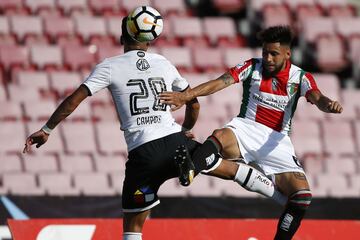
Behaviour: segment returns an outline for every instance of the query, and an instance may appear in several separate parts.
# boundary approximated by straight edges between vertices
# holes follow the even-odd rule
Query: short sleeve
[[[87,86],[91,94],[92,95],[101,90],[109,86],[111,81],[110,82],[111,74],[111,66],[109,62],[105,60],[105,61],[97,65],[91,73],[83,83],[83,84]]]
[[[316,82],[312,74],[306,72],[303,76],[301,80],[301,96],[305,96],[307,99],[308,94],[312,91],[319,91],[319,90],[317,86]]]
[[[175,91],[180,92],[186,90],[189,86],[188,82],[182,77],[174,66],[171,66],[174,74],[174,80],[172,84],[172,90]]]
[[[252,59],[250,59],[241,64],[239,64],[232,68],[230,68],[229,72],[236,82],[238,82],[246,80],[251,73],[253,68],[253,63]]]

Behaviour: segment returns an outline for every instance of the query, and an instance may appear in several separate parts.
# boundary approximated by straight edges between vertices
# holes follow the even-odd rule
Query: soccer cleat
[[[181,145],[177,147],[176,153],[174,159],[178,167],[179,181],[182,186],[189,186],[193,180],[195,173],[195,167],[185,145]]]

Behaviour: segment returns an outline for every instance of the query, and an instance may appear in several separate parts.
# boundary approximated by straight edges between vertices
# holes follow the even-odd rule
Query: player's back
[[[188,85],[186,81],[181,77],[175,67],[167,60],[163,56],[138,50],[133,50],[122,55],[107,59],[103,63],[108,65],[110,76],[108,87],[113,97],[121,124],[121,128],[124,132],[129,150],[149,141],[180,131],[181,127],[176,123],[170,112],[169,106],[161,103],[157,96],[164,91],[174,91],[184,90]]]

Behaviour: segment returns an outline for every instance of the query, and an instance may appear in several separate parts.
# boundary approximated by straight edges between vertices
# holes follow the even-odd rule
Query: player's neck
[[[148,44],[136,44],[132,45],[125,45],[124,47],[124,51],[125,53],[129,51],[138,50],[147,51],[148,48]]]

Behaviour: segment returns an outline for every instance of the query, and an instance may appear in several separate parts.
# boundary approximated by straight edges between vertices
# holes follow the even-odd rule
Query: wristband
[[[50,135],[50,134],[53,129],[51,129],[45,124],[41,129],[42,131],[49,135]]]

